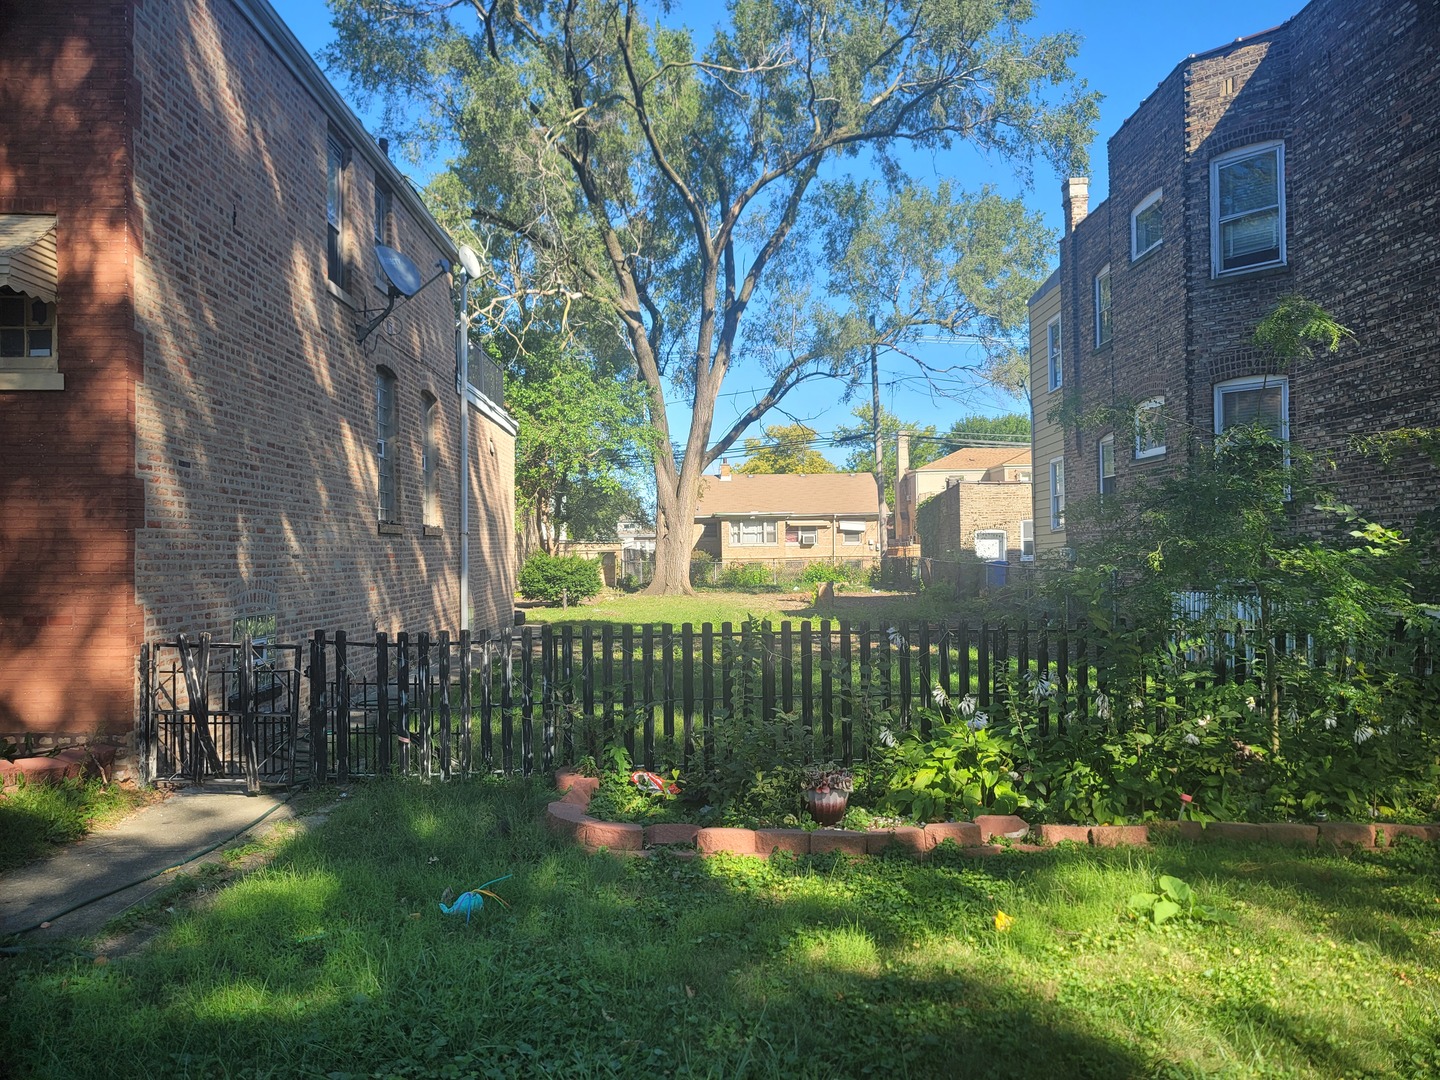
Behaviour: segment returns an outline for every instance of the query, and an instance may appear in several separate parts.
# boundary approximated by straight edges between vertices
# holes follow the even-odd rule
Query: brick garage
[[[1282,296],[1297,294],[1320,304],[1357,335],[1338,352],[1298,363],[1287,373],[1289,437],[1324,461],[1333,459],[1341,495],[1374,520],[1408,529],[1436,506],[1440,474],[1420,453],[1403,452],[1391,463],[1354,451],[1352,437],[1440,422],[1440,384],[1425,375],[1440,346],[1435,288],[1440,255],[1432,222],[1440,199],[1440,156],[1433,134],[1440,119],[1440,12],[1433,0],[1314,0],[1284,25],[1183,60],[1110,140],[1109,198],[1091,210],[1082,184],[1066,184],[1067,233],[1059,252],[1065,396],[1079,396],[1084,408],[1164,397],[1166,453],[1136,459],[1133,428],[1114,431],[1116,482],[1178,466],[1193,439],[1213,439],[1216,386],[1231,379],[1278,375],[1250,343],[1254,327]],[[1227,155],[1280,146],[1284,254],[1239,268],[1214,265],[1212,188]],[[1072,500],[1098,491],[1098,431],[1067,433],[1064,444],[1068,495]],[[1160,244],[1137,257],[1131,247],[1131,216],[1155,191],[1161,191]],[[1096,334],[1096,277],[1108,265],[1112,329],[1108,342]],[[1042,442],[1046,420],[1037,407],[1035,443]],[[1035,354],[1036,379],[1046,358]]]
[[[427,279],[456,258],[452,245],[264,0],[66,4],[39,20],[0,0],[0,101],[0,215],[54,215],[58,266],[56,350],[63,391],[0,390],[0,442],[6,462],[0,544],[0,735],[37,734],[65,741],[128,729],[135,711],[135,655],[142,640],[207,631],[227,640],[240,617],[274,617],[276,637],[291,641],[321,626],[357,634],[459,627],[459,417],[450,280],[444,275],[358,345],[355,327],[385,305],[373,248],[377,186],[392,193],[383,240],[412,258]],[[470,588],[476,628],[508,624],[512,597],[514,423],[504,410],[470,389]],[[382,367],[394,379],[394,509],[389,526],[378,526],[376,374]],[[344,148],[341,284],[333,281],[327,258],[327,172],[331,140]],[[426,499],[426,413],[433,424],[433,497]]]

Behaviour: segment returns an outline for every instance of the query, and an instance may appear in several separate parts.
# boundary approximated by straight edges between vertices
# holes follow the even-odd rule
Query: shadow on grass
[[[538,822],[549,791],[541,782],[421,784],[394,782],[358,787],[318,832],[288,842],[270,866],[225,890],[160,934],[145,953],[109,966],[31,958],[10,961],[0,1027],[15,1076],[109,1076],[117,1060],[139,1073],[199,1076],[629,1076],[644,1072],[677,1076],[1126,1077],[1154,1073],[1128,1032],[1107,1033],[1108,1020],[1051,994],[1041,979],[1016,978],[1035,942],[991,935],[977,947],[950,944],[982,933],[998,902],[1086,860],[1120,860],[1119,854],[1076,850],[975,861],[944,857],[933,866],[879,859],[858,868],[835,858],[785,862],[589,856],[551,837]],[[1181,875],[1222,875],[1233,852],[1177,848],[1139,857]],[[438,899],[508,873],[514,876],[494,887],[511,908],[490,902],[469,921],[439,914]],[[1310,1061],[1351,1068],[1302,1030],[1271,1029]],[[1261,862],[1249,876],[1294,887],[1295,874]],[[1342,886],[1354,904],[1370,904],[1358,880]],[[1342,860],[1328,871],[1344,878],[1351,864]]]

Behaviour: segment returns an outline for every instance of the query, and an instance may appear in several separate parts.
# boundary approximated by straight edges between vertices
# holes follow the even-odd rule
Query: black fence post
[[[326,694],[327,688],[326,665],[326,634],[324,630],[315,630],[311,645],[311,656],[309,682],[310,696],[310,769],[312,783],[323,785],[327,780],[326,727]]]

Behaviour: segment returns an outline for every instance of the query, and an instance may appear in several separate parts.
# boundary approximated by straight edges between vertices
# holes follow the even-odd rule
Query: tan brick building
[[[1440,351],[1440,246],[1436,225],[1440,180],[1440,9],[1433,0],[1313,0],[1283,25],[1183,59],[1109,141],[1109,197],[1091,208],[1084,178],[1063,184],[1066,229],[1057,270],[1030,302],[1036,535],[1041,553],[1064,546],[1064,497],[1083,499],[1171,469],[1229,425],[1259,417],[1322,461],[1332,461],[1341,495],[1372,519],[1407,529],[1440,506],[1440,472],[1418,452],[1402,452],[1389,462],[1355,450],[1355,436],[1440,423],[1440,384],[1429,374]],[[1282,371],[1252,344],[1253,328],[1288,294],[1318,302],[1356,335],[1335,354],[1321,354]],[[1103,405],[1134,408],[1134,420],[1111,430],[1061,431],[1047,417],[1062,399],[1084,413]]]
[[[291,641],[321,627],[359,634],[460,628],[460,477],[469,471],[471,617],[476,628],[506,624],[511,617],[514,425],[493,390],[459,389],[451,281],[456,248],[265,0],[73,0],[40,14],[0,0],[0,423],[0,735],[45,734],[71,739],[126,731],[134,718],[136,653],[142,641],[208,631],[228,641],[242,619]],[[375,244],[405,253],[431,283],[359,343],[359,331],[387,302]],[[461,408],[468,409],[470,462],[459,460]]]
[[[900,543],[919,543],[922,557],[943,559],[973,552],[988,561],[1033,559],[1034,530],[1030,512],[1032,471],[1029,447],[965,447],[915,469],[904,468],[896,484],[896,534]],[[897,462],[902,466],[909,460],[902,434]],[[935,499],[941,499],[926,515],[920,514],[920,507]],[[920,523],[922,516],[933,522],[930,529],[922,530]]]
[[[874,566],[879,560],[878,501],[875,480],[870,474],[746,474],[732,472],[728,465],[721,465],[720,475],[703,478],[696,514],[696,550],[710,554],[724,567],[740,563],[762,564],[773,569],[780,579],[800,573],[813,562],[842,563],[860,567]]]

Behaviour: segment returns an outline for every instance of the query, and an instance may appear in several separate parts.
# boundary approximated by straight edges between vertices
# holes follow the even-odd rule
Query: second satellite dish
[[[418,292],[424,283],[419,269],[411,259],[397,250],[384,245],[376,244],[375,251],[380,267],[390,285],[392,294],[411,298]]]

